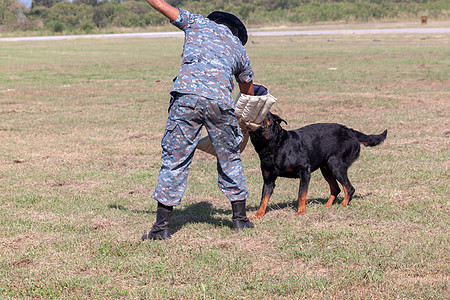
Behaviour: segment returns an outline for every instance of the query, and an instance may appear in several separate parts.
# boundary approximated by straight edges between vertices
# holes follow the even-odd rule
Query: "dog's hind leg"
[[[337,176],[337,180],[342,184],[344,192],[344,199],[340,205],[344,207],[347,206],[352,199],[353,195],[354,195],[355,191],[354,187],[352,186],[348,178],[347,174],[347,170],[343,171],[342,172],[344,174],[339,174],[339,176]]]
[[[264,182],[261,201],[260,206],[255,215],[249,219],[253,219],[260,218],[265,215],[266,209],[268,205],[269,200],[273,192],[275,186],[275,182],[273,181],[266,181],[268,182]]]
[[[342,161],[338,159],[334,159],[334,161],[330,159],[329,164],[330,170],[339,183],[343,186],[344,194],[344,199],[341,204],[341,206],[347,206],[352,199],[353,196],[355,192],[355,190],[348,178],[347,170],[348,168]]]
[[[354,187],[348,181],[348,186],[344,185],[343,184],[344,194],[345,194],[343,202],[341,204],[343,207],[347,206],[351,200],[353,195],[355,191]]]
[[[311,176],[309,169],[301,171],[300,180],[300,184],[298,196],[298,201],[299,199],[298,206],[298,210],[297,215],[305,214],[306,213],[307,195],[308,188]]]
[[[345,207],[346,206],[350,203],[355,192],[355,190],[351,183],[350,182],[347,175],[347,170],[345,170],[341,176],[343,177],[341,178],[337,178],[340,183],[342,184],[344,192],[344,199],[341,204],[341,206]]]
[[[333,203],[334,201],[337,197],[341,190],[340,189],[335,177],[332,174],[329,169],[325,166],[321,167],[320,168],[323,176],[328,183],[330,187],[330,196],[327,202],[324,206],[326,207],[330,207]]]

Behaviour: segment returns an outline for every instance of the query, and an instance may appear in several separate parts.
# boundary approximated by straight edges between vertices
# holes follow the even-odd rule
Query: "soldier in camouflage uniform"
[[[247,40],[246,28],[237,17],[227,12],[213,12],[207,18],[172,6],[161,0],[146,0],[151,6],[170,19],[171,23],[185,32],[185,40],[180,70],[172,88],[168,119],[162,143],[161,167],[157,186],[152,197],[158,201],[156,222],[149,233],[144,235],[141,239],[166,239],[170,237],[169,227],[173,208],[179,204],[186,187],[188,174],[193,155],[200,137],[202,126],[206,127],[217,156],[218,184],[221,190],[231,202],[233,213],[233,229],[253,228],[253,223],[246,218],[245,201],[248,196],[239,148],[242,136],[234,111],[232,93],[234,86],[233,76],[238,83],[241,93],[253,95],[253,73],[248,56],[243,46]]]

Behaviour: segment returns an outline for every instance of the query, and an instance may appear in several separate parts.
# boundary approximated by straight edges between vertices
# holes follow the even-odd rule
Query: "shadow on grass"
[[[231,218],[232,214],[231,205],[229,209],[214,208],[212,204],[208,202],[203,201],[201,202],[186,206],[185,208],[181,209],[174,208],[171,225],[171,232],[172,234],[180,230],[185,224],[202,223],[209,224],[214,226],[223,227],[232,227],[232,222]],[[135,214],[149,214],[156,215],[156,210],[137,210],[133,209],[131,210],[121,205],[115,204],[109,204],[108,208]],[[267,207],[267,211],[284,209],[287,207],[291,207],[295,210],[298,206],[298,200],[292,200],[294,201],[270,205]],[[320,204],[322,205],[326,203],[328,199],[320,198],[313,199],[309,199],[307,204]],[[252,211],[256,211],[259,207],[259,205],[255,206],[247,206],[247,212]],[[362,199],[368,195],[354,195],[353,200],[358,199]],[[343,199],[340,196],[337,201],[335,201],[333,205],[340,205]],[[156,220],[156,216],[153,216],[153,219],[149,221],[152,223]],[[247,214],[249,217],[253,214],[251,212]],[[226,217],[221,217],[222,215],[226,215]]]
[[[222,227],[225,226],[232,227],[231,214],[231,205],[229,209],[213,208],[212,204],[204,201],[187,206],[182,209],[174,208],[171,223],[171,232],[173,233],[181,229],[185,224],[200,223],[204,223]],[[133,209],[131,210],[121,205],[115,204],[109,204],[108,208],[124,211],[136,214],[156,214],[156,210],[137,210]],[[218,215],[230,215],[224,218]],[[153,222],[156,220],[156,216],[150,221]]]

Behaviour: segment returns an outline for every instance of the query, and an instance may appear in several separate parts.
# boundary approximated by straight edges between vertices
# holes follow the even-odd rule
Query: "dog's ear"
[[[287,125],[287,122],[283,119],[277,115],[273,114],[272,115],[273,117],[275,122],[278,124],[282,124],[280,123],[283,122]]]

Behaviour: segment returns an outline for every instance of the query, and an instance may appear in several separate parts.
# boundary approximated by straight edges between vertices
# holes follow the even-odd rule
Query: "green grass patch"
[[[449,86],[448,63],[448,36],[440,34],[418,35],[347,35],[331,36],[253,37],[246,47],[256,75],[255,82],[264,84],[278,100],[272,110],[288,121],[287,130],[317,122],[337,122],[367,133],[379,133],[387,128],[389,132],[385,143],[375,148],[362,148],[360,159],[349,169],[349,177],[357,191],[350,206],[323,208],[330,189],[320,173],[313,173],[306,216],[296,217],[298,180],[279,178],[265,218],[255,221],[255,230],[238,232],[231,231],[231,206],[218,188],[215,158],[200,152],[195,154],[185,195],[173,214],[172,239],[164,242],[141,242],[139,237],[150,229],[155,219],[156,202],[152,198],[160,165],[160,144],[165,124],[172,80],[179,68],[183,39],[83,39],[62,41],[2,43],[0,47],[0,271],[0,296],[8,298],[56,298],[247,299],[271,299],[332,298],[373,299],[400,298],[413,299],[448,299],[449,264],[448,149]],[[250,144],[242,155],[250,197],[247,202],[249,216],[253,215],[259,206],[262,184],[258,156]]]

